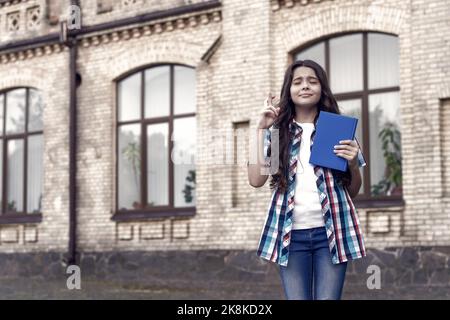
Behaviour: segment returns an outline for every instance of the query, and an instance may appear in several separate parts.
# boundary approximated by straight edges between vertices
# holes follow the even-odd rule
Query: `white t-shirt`
[[[297,166],[296,181],[296,187],[294,199],[295,206],[293,216],[293,229],[306,229],[320,227],[325,225],[322,213],[322,209],[316,183],[317,177],[314,172],[314,166],[309,163],[311,142],[311,135],[314,129],[314,123],[301,123],[297,122],[303,129]]]

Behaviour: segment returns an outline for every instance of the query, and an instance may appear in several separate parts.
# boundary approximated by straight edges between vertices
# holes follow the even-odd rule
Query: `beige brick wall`
[[[111,219],[115,204],[115,109],[115,79],[132,70],[145,66],[158,63],[181,63],[197,68],[197,94],[199,122],[209,107],[206,102],[207,69],[202,65],[201,58],[220,35],[221,23],[213,21],[212,16],[208,24],[165,32],[123,40],[97,44],[84,42],[79,54],[80,61],[79,70],[83,78],[83,83],[79,90],[79,135],[78,140],[80,144],[78,170],[80,189],[78,208],[79,234],[79,245],[86,250],[145,249],[151,247],[155,249],[176,248],[180,246],[187,248],[205,243],[205,235],[196,230],[207,229],[207,221],[201,209],[202,202],[198,203],[199,215],[192,221],[172,221],[165,219],[160,221],[143,223],[121,223],[117,225]],[[188,224],[192,234],[187,241],[183,239],[176,240],[182,230]],[[198,172],[198,180],[203,176]],[[156,236],[150,236],[145,234],[156,234]]]
[[[413,138],[414,163],[412,166],[414,179],[411,187],[415,191],[410,201],[411,207],[408,214],[417,225],[418,238],[422,241],[428,241],[439,244],[448,243],[450,238],[448,196],[442,198],[442,170],[450,164],[441,162],[442,155],[441,135],[449,136],[450,131],[445,127],[446,132],[441,130],[439,123],[441,104],[439,98],[449,98],[441,96],[442,88],[448,88],[450,83],[450,58],[449,45],[450,29],[448,25],[448,19],[450,12],[450,3],[446,1],[440,1],[432,4],[422,1],[413,2],[411,21],[412,53],[411,65],[412,75],[412,87],[411,94],[414,118],[413,125],[414,129]]]
[[[69,93],[68,68],[68,51],[58,46],[49,47],[45,50],[35,50],[28,52],[29,59],[18,60],[0,64],[0,90],[16,87],[33,87],[39,90],[42,95],[45,104],[43,117],[44,125],[44,164],[45,162],[43,189],[43,221],[36,225],[0,225],[0,252],[8,252],[65,250],[68,242],[68,214],[69,202],[68,191],[69,163],[68,159],[69,145],[69,134],[68,130],[69,122],[69,102],[68,97]]]
[[[447,198],[450,197],[450,168],[444,164],[450,163],[450,135],[448,134],[450,131],[450,99],[442,100],[440,108],[441,108],[440,115],[441,139],[441,144],[442,156],[441,160],[442,170],[442,187],[443,197]]]
[[[0,5],[0,45],[6,44],[7,42],[38,37],[53,32],[57,32],[58,26],[48,24],[48,18],[52,13],[59,17],[62,13],[62,7],[66,8],[70,1],[68,0],[52,0],[57,4],[57,8],[46,6],[46,0],[11,0]]]
[[[59,33],[59,21],[65,20],[70,13],[71,0],[11,0],[0,4],[0,45],[5,44],[9,41],[16,40],[28,39],[52,33]],[[160,11],[208,2],[208,0],[80,0],[80,5],[82,9],[82,26],[88,26],[113,21],[119,19],[127,18],[142,14]]]
[[[320,37],[351,31],[380,31],[398,35],[400,47],[400,76],[401,98],[404,207],[358,210],[367,245],[373,247],[412,245],[448,245],[450,241],[450,204],[447,167],[450,155],[447,138],[450,134],[448,115],[450,92],[450,62],[448,17],[450,12],[450,4],[447,0],[421,1],[374,1],[326,0],[319,2],[291,1],[223,0],[220,12],[213,10],[189,21],[183,30],[165,20],[145,30],[138,29],[81,40],[78,67],[83,80],[79,89],[78,138],[78,244],[81,250],[192,250],[210,248],[255,249],[263,226],[270,194],[268,184],[259,190],[248,186],[245,168],[238,169],[232,164],[216,164],[210,148],[215,138],[211,132],[232,133],[235,128],[253,129],[263,100],[269,91],[279,94],[288,58],[288,53],[302,45]],[[187,219],[160,219],[155,221],[118,223],[111,220],[115,196],[115,79],[133,69],[159,62],[183,63],[195,67],[197,72],[197,215]],[[46,103],[45,118],[45,177],[43,222],[36,226],[0,226],[0,251],[65,250],[67,243],[68,207],[68,105],[67,51],[48,53],[43,55],[11,61],[11,57],[0,56],[0,91],[12,84],[38,87],[44,94]],[[84,3],[85,22],[95,23],[143,12],[142,6],[120,11],[115,10],[97,17],[92,3]],[[207,65],[200,59],[221,33],[222,43]],[[236,198],[236,190],[245,194],[246,198]],[[176,0],[166,6],[177,5]]]
[[[81,0],[80,2],[83,12],[83,25],[90,25],[135,16],[135,15],[159,11],[176,8],[193,4],[208,2],[208,0]],[[98,7],[101,2],[103,8],[109,8],[102,13],[98,11]]]

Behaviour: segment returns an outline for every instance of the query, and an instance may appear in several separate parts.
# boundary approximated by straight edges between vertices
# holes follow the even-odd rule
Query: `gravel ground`
[[[65,280],[21,279],[0,279],[0,299],[49,299],[53,300],[64,299],[96,299],[100,300],[107,299],[126,299],[167,300],[177,299],[184,300],[279,300],[284,298],[281,288],[273,288],[256,284],[251,287],[244,287],[238,283],[197,284],[197,287],[192,285],[170,285],[166,286],[142,285],[134,283],[87,280],[83,281],[80,290],[75,289],[71,290],[67,289]],[[378,290],[370,290],[366,288],[345,286],[342,300],[362,300],[366,299],[377,300],[390,300],[394,299],[409,300],[422,300],[426,299],[437,300],[450,300],[450,287],[419,287],[385,288]]]

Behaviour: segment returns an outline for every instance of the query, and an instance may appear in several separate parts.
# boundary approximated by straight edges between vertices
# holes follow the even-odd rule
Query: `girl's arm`
[[[265,158],[264,153],[264,143],[265,129],[259,129],[258,127],[256,134],[257,138],[255,143],[251,143],[249,152],[252,154],[257,154],[257,163],[248,163],[248,180],[250,185],[256,188],[262,187],[266,182],[268,178],[268,175],[262,175],[261,173],[265,163],[263,159]]]
[[[362,180],[359,167],[357,166],[352,166],[354,167],[350,167],[351,181],[350,185],[348,187],[348,191],[351,198],[353,198],[357,196],[359,192],[360,188],[362,184]]]
[[[358,158],[359,149],[359,145],[356,140],[341,140],[339,145],[336,145],[334,151],[336,155],[342,157],[348,161],[348,166],[351,176],[351,182],[347,189],[352,199],[357,196],[359,192],[360,188],[362,184],[362,180],[360,172],[359,167],[365,165],[365,161]]]
[[[251,130],[253,138],[256,134],[256,142],[251,141],[249,148],[249,156],[250,160],[247,164],[248,172],[248,179],[251,186],[258,188],[263,186],[267,180],[269,175],[266,169],[268,162],[268,147],[271,143],[271,136],[270,129],[278,115],[279,115],[280,107],[274,107],[272,104],[274,97],[270,92],[268,97],[264,102],[263,110],[262,110],[256,131]],[[256,161],[254,160],[256,155]]]

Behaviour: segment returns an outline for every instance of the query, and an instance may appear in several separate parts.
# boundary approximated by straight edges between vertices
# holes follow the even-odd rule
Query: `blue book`
[[[338,156],[334,152],[334,146],[340,144],[339,141],[344,140],[354,140],[358,121],[358,119],[352,117],[340,115],[333,113],[321,111],[316,126],[316,132],[312,146],[310,160],[311,164],[346,172],[348,163],[346,159]]]

